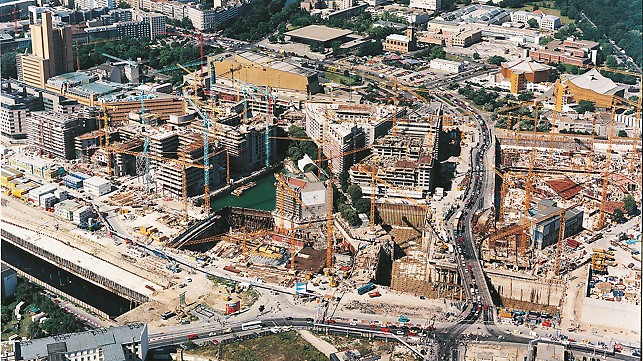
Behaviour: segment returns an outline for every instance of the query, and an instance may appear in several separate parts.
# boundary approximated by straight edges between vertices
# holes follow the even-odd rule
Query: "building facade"
[[[409,7],[436,12],[438,12],[441,8],[441,0],[410,0],[410,2]]]
[[[72,47],[72,35],[70,26],[54,26],[51,12],[45,12],[41,14],[41,22],[30,26],[32,41],[32,54],[22,55],[16,58],[19,77],[19,79],[30,85],[45,88],[46,81],[49,77],[64,73],[73,71],[74,67]]]
[[[55,158],[71,159],[75,159],[75,152],[74,148],[75,142],[74,137],[97,129],[97,121],[95,117],[88,118],[78,115],[69,117],[63,114],[46,111],[42,112],[34,112],[29,116],[28,127],[28,143],[39,151],[40,154]]]

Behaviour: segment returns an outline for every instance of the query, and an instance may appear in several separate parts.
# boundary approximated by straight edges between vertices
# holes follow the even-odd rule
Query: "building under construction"
[[[407,122],[396,125],[390,134],[376,141],[373,145],[373,155],[363,160],[360,164],[352,166],[349,171],[351,182],[361,185],[364,194],[379,197],[407,197],[417,199],[425,199],[432,192],[435,170],[435,162],[437,162],[441,119],[437,116],[419,121]],[[375,175],[375,188],[371,185],[372,177],[371,173]],[[396,187],[391,189],[390,185]]]
[[[277,206],[274,213],[276,219],[275,223],[278,227],[287,229],[304,225],[310,223],[326,222],[328,203],[326,197],[326,185],[310,172],[299,175],[289,173],[281,177],[290,191],[284,188],[280,183],[276,183],[276,192]]]

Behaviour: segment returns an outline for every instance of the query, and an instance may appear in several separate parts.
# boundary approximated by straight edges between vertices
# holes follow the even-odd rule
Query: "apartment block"
[[[234,125],[217,124],[215,137],[219,144],[229,152],[230,164],[230,169],[238,172],[242,175],[248,174],[254,171],[262,168],[267,164],[272,164],[276,156],[275,141],[269,137],[274,136],[274,128],[270,125],[266,125],[264,117],[256,117],[245,122],[239,125]]]
[[[9,82],[7,87],[3,87],[2,92],[0,92],[0,130],[2,135],[14,139],[25,139],[27,136],[27,117],[30,112],[34,110],[41,110],[42,105],[39,99],[27,93],[12,89]]]
[[[437,103],[433,103],[429,106],[409,115],[409,122],[400,122],[394,127],[392,133],[376,141],[373,146],[373,155],[365,159],[359,164],[353,165],[349,171],[351,182],[359,184],[362,188],[363,193],[371,196],[406,197],[425,200],[432,191],[435,171],[435,165],[438,155],[439,136],[441,129],[441,121],[439,116],[442,112],[441,106]],[[375,181],[375,189],[371,185],[372,173],[385,182]],[[395,189],[389,187],[386,183],[393,185]]]
[[[39,151],[41,155],[45,155],[56,158],[71,159],[75,159],[75,152],[74,148],[75,142],[74,137],[97,129],[97,121],[95,117],[85,117],[81,115],[67,116],[63,114],[46,111],[41,112],[32,112],[28,119],[28,143]]]
[[[462,62],[451,61],[443,59],[432,59],[430,63],[430,68],[433,69],[449,73],[458,73],[462,71],[464,66]]]

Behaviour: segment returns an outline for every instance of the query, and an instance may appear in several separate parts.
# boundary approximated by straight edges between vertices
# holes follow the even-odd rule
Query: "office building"
[[[384,50],[405,53],[416,50],[417,46],[417,41],[415,29],[412,25],[406,31],[406,35],[393,34],[386,37],[384,45]]]
[[[532,232],[532,245],[538,249],[542,249],[557,242],[560,230],[561,220],[559,215],[540,221],[537,219],[549,217],[552,213],[561,211],[563,209],[556,206],[556,203],[548,199],[544,199],[539,202],[537,206],[536,223],[533,227]],[[565,221],[564,238],[571,237],[583,230],[583,217],[584,213],[581,208],[577,207],[567,210],[564,215]]]
[[[276,197],[278,205],[283,198],[283,223],[281,221],[281,211],[278,206],[275,210],[276,225],[283,224],[285,229],[299,226],[303,224],[325,221],[327,216],[326,185],[310,172],[297,175],[291,173],[281,176],[292,192],[282,188],[281,183],[276,183]],[[301,202],[296,200],[294,194]]]
[[[105,8],[112,9],[116,8],[117,4],[115,0],[74,0],[74,4],[75,8],[83,10],[88,9]]]
[[[83,361],[112,361],[117,360],[142,361],[146,359],[148,348],[148,329],[146,324],[137,323],[124,326],[106,328],[23,341],[14,345],[15,360],[35,361],[48,360]]]
[[[570,38],[565,40],[554,40],[544,46],[529,50],[529,56],[537,61],[556,64],[563,63],[580,66],[588,64],[596,64],[598,51],[600,47],[599,43],[591,41],[581,40],[576,40]]]
[[[410,2],[409,7],[419,9],[437,12],[441,9],[441,0],[410,0]]]
[[[560,18],[556,16],[552,15],[547,15],[540,11],[529,12],[520,10],[518,11],[514,11],[510,13],[512,23],[523,24],[527,24],[531,19],[535,19],[538,23],[538,27],[544,29],[555,31],[561,26]]]
[[[1,298],[3,302],[7,297],[11,297],[14,293],[17,286],[17,272],[8,266],[3,262],[1,265],[1,276],[2,280],[1,291]]]
[[[31,110],[38,110],[40,107],[40,102],[38,98],[25,93],[14,92],[9,89],[3,89],[0,93],[0,128],[2,136],[14,139],[25,139],[27,136],[27,117]]]
[[[276,158],[275,140],[271,138],[274,134],[274,128],[271,124],[266,127],[265,117],[256,117],[236,126],[222,124],[218,124],[215,135],[216,139],[222,147],[226,149],[229,154],[230,164],[230,169],[235,171],[242,175],[248,174],[265,167],[266,163],[272,164]]]
[[[86,117],[81,114],[76,114],[71,116],[47,111],[40,112],[32,112],[28,119],[28,144],[37,149],[40,154],[55,158],[71,159],[75,159],[75,152],[74,148],[75,142],[74,137],[97,129],[97,119],[94,117]]]
[[[60,74],[73,71],[74,67],[71,36],[71,26],[53,26],[52,13],[48,12],[41,13],[41,22],[30,25],[32,42],[32,54],[22,55],[18,56],[16,60],[20,80],[30,85],[45,88],[46,81],[51,77]]]
[[[440,71],[450,73],[458,73],[463,70],[464,66],[462,62],[451,61],[443,59],[432,59],[430,63],[430,68]]]
[[[278,60],[263,54],[248,52],[244,52],[227,57],[221,61],[214,62],[215,71],[218,77],[232,78],[258,86],[267,86],[278,89],[284,89],[314,94],[320,91],[319,80],[316,70],[305,68],[298,64],[285,60]]]

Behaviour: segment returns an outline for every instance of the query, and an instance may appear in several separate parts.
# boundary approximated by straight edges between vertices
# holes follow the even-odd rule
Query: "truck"
[[[235,266],[230,265],[226,265],[225,267],[224,265],[224,270],[234,273],[239,273],[242,272],[234,267]]]
[[[366,293],[371,291],[377,287],[371,282],[368,283],[358,288],[357,291],[359,295],[362,295]]]
[[[369,297],[371,298],[380,297],[381,295],[379,291],[376,291],[368,293]]]

